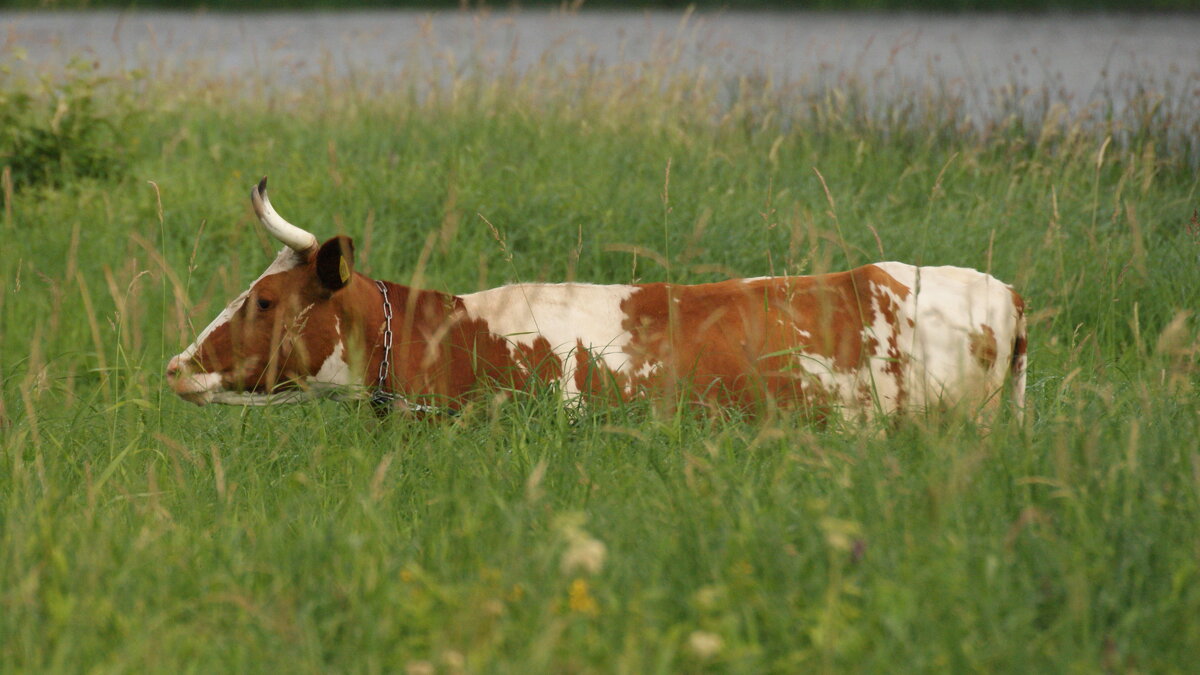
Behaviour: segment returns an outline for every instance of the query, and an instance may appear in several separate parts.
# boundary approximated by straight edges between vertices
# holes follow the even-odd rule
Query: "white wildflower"
[[[436,671],[435,667],[431,662],[422,660],[412,661],[407,663],[405,669],[406,675],[434,675]]]
[[[581,571],[592,575],[596,574],[602,569],[606,556],[606,548],[603,543],[584,532],[580,532],[577,536],[568,540],[568,546],[561,559],[560,568],[564,575],[569,575],[577,571]]]
[[[607,550],[604,544],[582,528],[584,517],[580,514],[567,514],[558,518],[556,526],[567,545],[560,561],[560,569],[565,576],[580,572],[593,575],[599,573],[605,562]]]
[[[724,645],[721,636],[715,633],[700,630],[696,630],[691,633],[688,638],[687,647],[690,652],[697,657],[703,660],[709,659],[717,655],[722,649]]]

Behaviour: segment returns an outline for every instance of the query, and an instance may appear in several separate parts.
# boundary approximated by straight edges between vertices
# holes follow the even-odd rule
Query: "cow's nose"
[[[171,380],[177,377],[181,369],[181,361],[178,355],[172,358],[167,365],[166,370],[167,379]]]

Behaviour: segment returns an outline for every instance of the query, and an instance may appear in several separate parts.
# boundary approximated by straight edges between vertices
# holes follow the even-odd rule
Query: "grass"
[[[0,278],[0,669],[8,671],[146,671],[667,672],[1188,670],[1200,647],[1200,431],[1196,389],[1200,238],[1195,147],[1198,123],[1185,98],[1112,93],[1113,114],[1016,105],[984,127],[966,122],[958,102],[926,90],[875,103],[866,84],[808,88],[684,71],[665,57],[636,71],[547,63],[493,80],[468,69],[376,82],[370,76],[279,86],[246,98],[247,83],[180,72],[85,87],[101,119],[120,120],[121,173],[5,188]],[[272,247],[253,224],[246,193],[264,172],[281,213],[323,237],[344,231],[355,237],[367,273],[463,293],[513,280],[704,281],[739,275],[805,273],[883,259],[979,267],[1015,284],[1032,305],[1030,415],[1024,426],[1005,418],[992,429],[911,419],[893,429],[811,428],[785,414],[754,420],[656,416],[643,405],[592,411],[574,423],[548,392],[480,400],[459,419],[429,424],[377,419],[363,406],[329,403],[261,409],[188,406],[164,390],[163,364],[270,261]]]

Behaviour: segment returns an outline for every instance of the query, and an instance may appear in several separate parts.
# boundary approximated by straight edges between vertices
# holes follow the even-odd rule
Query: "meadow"
[[[83,62],[51,79],[37,79],[15,53],[4,56],[0,280],[0,670],[11,672],[738,672],[1189,671],[1200,651],[1200,345],[1193,311],[1200,303],[1200,162],[1194,93],[1135,82],[1097,106],[1068,110],[1046,92],[998,91],[983,120],[935,84],[880,99],[867,81],[805,86],[682,68],[669,54],[635,68],[548,60],[522,73],[430,61],[388,79],[367,73],[272,84],[268,74],[210,77],[201,69],[102,77]],[[985,428],[963,421],[912,419],[880,426],[809,425],[781,411],[749,420],[632,404],[571,416],[549,391],[480,398],[459,417],[433,422],[377,418],[366,405],[328,402],[256,409],[187,405],[164,387],[163,365],[270,262],[275,245],[255,225],[248,190],[265,173],[281,214],[323,238],[343,231],[357,239],[360,270],[382,278],[463,293],[512,281],[683,282],[832,270],[881,259],[977,267],[1015,285],[1031,305],[1029,407],[1023,423],[1006,414]]]

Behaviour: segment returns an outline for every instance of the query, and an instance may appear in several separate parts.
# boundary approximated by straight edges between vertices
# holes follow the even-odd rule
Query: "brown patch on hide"
[[[983,371],[990,371],[995,364],[998,354],[998,346],[993,329],[986,324],[981,326],[981,332],[973,332],[968,334],[968,342],[969,350],[976,362]]]

